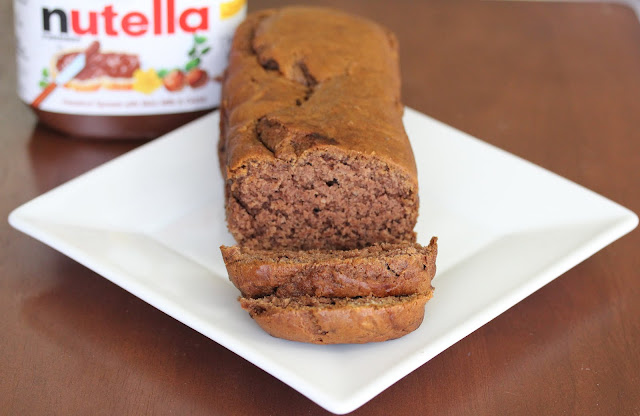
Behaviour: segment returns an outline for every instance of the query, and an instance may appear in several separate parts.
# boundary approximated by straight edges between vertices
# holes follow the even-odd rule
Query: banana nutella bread
[[[437,254],[437,239],[433,238],[428,246],[424,247],[416,243],[408,243],[396,244],[384,243],[365,248],[346,251],[330,250],[314,250],[306,251],[284,250],[273,251],[259,250],[239,246],[221,247],[222,253],[231,282],[240,290],[243,297],[255,298],[273,295],[284,298],[301,296],[332,297],[346,298],[364,296],[386,297],[425,293],[431,290],[431,282],[436,270],[435,261]]]
[[[388,30],[368,20],[333,10],[308,7],[290,7],[277,10],[260,11],[249,16],[238,28],[232,43],[229,65],[224,77],[221,110],[219,153],[225,183],[226,213],[229,230],[241,246],[264,249],[346,249],[361,248],[380,242],[395,243],[415,240],[414,228],[418,213],[418,186],[414,157],[402,123],[403,106],[400,100],[400,77],[396,38]]]
[[[242,307],[247,310],[260,327],[272,336],[289,340],[318,344],[329,344],[381,342],[402,337],[418,328],[424,319],[425,305],[432,295],[432,290],[426,293],[403,296],[344,298],[327,298],[306,296],[293,298],[282,298],[273,296],[256,299],[240,298]]]

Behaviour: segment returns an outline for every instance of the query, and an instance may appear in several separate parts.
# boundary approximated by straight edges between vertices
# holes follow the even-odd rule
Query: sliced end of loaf
[[[229,229],[239,244],[250,247],[268,249],[307,249],[328,248],[347,249],[360,248],[379,242],[397,243],[404,241],[415,241],[414,227],[417,219],[418,209],[417,185],[406,174],[374,157],[350,154],[330,145],[324,149],[307,152],[294,161],[284,161],[279,159],[250,162],[229,175],[227,182],[227,216]]]

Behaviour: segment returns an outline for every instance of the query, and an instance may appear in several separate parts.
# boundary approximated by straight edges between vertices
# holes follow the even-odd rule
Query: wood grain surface
[[[449,2],[338,0],[306,2],[328,5],[372,18],[393,29],[400,41],[405,104],[555,172],[640,213],[640,23],[631,8],[601,3]],[[0,220],[0,415],[79,415],[152,414],[211,415],[325,415],[329,413],[273,377],[54,250],[14,230]],[[640,415],[640,233],[636,230],[571,270],[399,381],[352,415]],[[138,145],[133,142],[105,143],[68,139],[41,127],[15,94],[14,42],[11,1],[0,1],[0,43],[4,56],[0,61],[0,215],[4,218],[16,206]],[[250,9],[284,5],[288,1],[251,1]]]

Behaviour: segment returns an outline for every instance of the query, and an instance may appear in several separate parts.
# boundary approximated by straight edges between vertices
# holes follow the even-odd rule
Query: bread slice
[[[288,298],[306,295],[321,297],[335,297],[348,298],[364,296],[397,296],[428,292],[431,288],[431,280],[436,273],[437,238],[433,237],[428,247],[414,243],[389,244],[384,243],[365,248],[345,251],[335,250],[312,250],[308,251],[286,250],[258,250],[240,246],[220,247],[232,283],[238,288],[244,297],[254,298],[272,295]]]
[[[381,243],[362,249],[342,250],[260,250],[239,246],[221,248],[230,279],[243,295],[239,299],[241,305],[264,330],[273,336],[295,341],[323,344],[378,342],[398,338],[418,328],[424,317],[424,306],[433,293],[431,282],[436,270],[437,238],[433,237],[428,246],[407,242],[396,244]]]
[[[241,305],[259,325],[264,330],[272,336],[289,340],[317,344],[329,344],[381,342],[401,337],[417,329],[423,321],[426,302],[432,297],[432,290],[425,293],[401,296],[346,298],[332,298],[305,296],[289,298],[270,296],[257,299],[240,298]]]

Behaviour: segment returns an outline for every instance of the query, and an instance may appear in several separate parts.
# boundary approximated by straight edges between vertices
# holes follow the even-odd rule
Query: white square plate
[[[264,333],[240,307],[236,300],[238,292],[229,282],[218,246],[234,244],[224,221],[223,186],[216,153],[218,114],[213,113],[89,172],[29,202],[12,212],[8,220],[14,227],[55,248],[161,310],[260,367],[333,413],[343,414],[356,409],[401,378],[578,263],[636,227],[639,218],[631,211],[578,185],[408,108],[404,120],[419,167],[421,208],[417,230],[420,242],[426,245],[433,234],[439,237],[438,273],[434,281],[435,297],[427,304],[425,321],[417,331],[397,340],[377,344],[316,346],[276,339]]]

